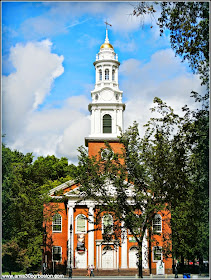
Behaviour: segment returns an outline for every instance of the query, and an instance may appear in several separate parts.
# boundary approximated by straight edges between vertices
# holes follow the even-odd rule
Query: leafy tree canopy
[[[29,268],[30,270],[37,269],[40,265],[42,256],[41,245],[43,241],[43,230],[42,226],[43,220],[43,205],[49,201],[48,190],[68,180],[72,179],[73,172],[76,167],[73,165],[69,165],[66,158],[59,159],[54,156],[40,157],[33,161],[33,157],[32,153],[24,154],[18,151],[14,151],[2,144],[2,176],[3,180],[2,187],[2,222],[3,244],[3,269],[11,271]]]
[[[193,1],[180,1],[176,2],[156,2],[152,3],[146,2],[141,2],[134,6],[133,15],[140,17],[143,22],[145,14],[150,14],[153,19],[155,11],[161,9],[161,13],[157,23],[160,29],[160,34],[162,35],[165,29],[170,30],[170,40],[171,46],[177,55],[181,56],[183,60],[188,61],[189,65],[194,73],[199,74],[203,84],[209,88],[209,2]]]

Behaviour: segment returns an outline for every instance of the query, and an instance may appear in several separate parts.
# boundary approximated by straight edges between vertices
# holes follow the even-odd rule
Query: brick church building
[[[114,250],[114,241],[107,244],[103,242],[103,224],[110,222],[112,224],[112,217],[102,216],[102,231],[96,230],[93,222],[96,208],[95,202],[90,199],[77,203],[78,199],[77,192],[77,186],[73,180],[64,183],[56,187],[50,191],[50,196],[55,200],[46,206],[44,210],[44,215],[50,218],[43,223],[46,229],[44,250],[43,257],[43,266],[45,271],[49,273],[68,273],[71,267],[74,275],[86,275],[86,270],[88,266],[93,265],[95,270],[95,275],[134,275],[138,273],[137,266],[137,245],[133,237],[129,231],[122,241],[120,246]],[[123,114],[125,109],[125,105],[122,101],[123,92],[119,89],[118,78],[118,72],[120,63],[112,45],[109,42],[107,28],[105,41],[101,46],[94,63],[96,73],[95,84],[95,88],[91,93],[92,101],[88,106],[91,116],[91,132],[89,136],[85,138],[85,143],[88,148],[89,156],[97,155],[100,149],[105,146],[104,142],[108,141],[114,152],[121,152],[121,146],[118,137],[120,133],[119,126],[123,131]],[[159,234],[156,238],[158,243],[149,245],[148,239],[145,237],[143,244],[143,269],[144,275],[149,275],[150,270],[152,274],[157,274],[158,264],[162,264],[163,274],[172,273],[172,258],[164,258],[162,252],[162,234],[170,231],[169,225],[165,221],[161,213],[157,213],[153,222],[153,226]],[[63,199],[65,202],[56,202],[56,199]]]

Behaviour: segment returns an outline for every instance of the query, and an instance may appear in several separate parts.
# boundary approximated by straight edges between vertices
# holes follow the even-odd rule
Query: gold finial
[[[102,47],[99,48],[104,49],[102,48],[106,49],[109,48],[113,49],[113,47],[109,42],[108,35],[108,31],[107,26],[109,26],[107,25],[112,26],[111,24],[107,22],[107,19],[105,23],[106,25],[106,36],[104,44],[100,46]]]
[[[108,25],[111,26],[113,26],[107,22],[107,19],[105,23],[106,25],[106,37],[105,42],[108,43],[109,43],[108,35],[108,31],[107,27]]]

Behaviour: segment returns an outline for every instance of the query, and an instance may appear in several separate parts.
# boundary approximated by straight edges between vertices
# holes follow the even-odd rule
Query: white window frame
[[[75,232],[76,234],[83,233],[87,233],[87,219],[85,215],[83,214],[78,214],[75,219]],[[77,231],[78,219],[79,216],[81,216],[85,217],[85,231],[83,232],[81,231]]]
[[[57,214],[54,215],[52,219],[52,232],[58,232],[56,233],[61,232],[62,232],[62,216],[61,215],[57,213]],[[61,223],[60,224],[58,223],[55,224],[53,219],[54,219],[55,216],[60,216],[61,220]],[[61,230],[54,230],[54,225],[60,225],[61,226]]]
[[[102,119],[102,133],[105,134],[111,134],[113,130],[113,117],[110,112],[107,112],[103,114]],[[105,121],[104,123],[105,119],[103,118],[107,115],[111,116],[110,117],[111,125],[112,126],[108,126],[111,128],[111,131],[109,132],[104,132],[104,128],[107,127],[109,127],[107,126],[105,126]]]
[[[115,81],[115,69],[112,69],[112,81]]]
[[[160,214],[156,214],[154,217],[153,222],[153,231],[156,235],[156,233],[161,233],[162,231],[162,218]],[[160,218],[160,223],[156,222],[158,223],[155,223],[155,218],[159,216]],[[156,226],[160,226],[160,230],[154,230],[155,225]]]
[[[102,234],[106,233],[104,231],[104,219],[106,216],[110,216],[112,221],[112,227],[110,232],[107,232],[107,234],[112,234],[113,232],[113,218],[111,214],[105,214],[102,218]]]
[[[109,81],[109,69],[106,68],[105,71],[105,80],[108,81]]]
[[[102,81],[102,69],[99,69],[99,81]]]
[[[163,258],[162,247],[160,246],[154,246],[153,249],[153,262],[157,262],[161,260],[163,260]],[[161,257],[160,260],[155,260],[155,250],[159,248],[160,250],[161,248],[161,254],[160,252]]]
[[[52,249],[52,261],[55,262],[61,262],[62,260],[62,247],[60,246],[53,246]],[[60,260],[54,260],[53,258],[54,254],[53,251],[54,253],[54,248],[57,248],[55,247],[60,248]]]

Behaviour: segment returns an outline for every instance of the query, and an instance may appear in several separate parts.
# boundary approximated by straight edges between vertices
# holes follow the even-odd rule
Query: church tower
[[[87,106],[91,114],[91,132],[89,136],[85,138],[85,143],[89,150],[89,155],[96,155],[103,146],[105,141],[108,141],[115,152],[119,151],[120,147],[118,136],[120,135],[120,131],[123,130],[123,113],[125,109],[125,104],[122,103],[122,96],[123,92],[119,90],[118,77],[118,72],[120,63],[118,60],[118,55],[114,51],[113,46],[109,43],[108,34],[108,30],[106,27],[106,35],[105,42],[101,45],[99,53],[96,56],[96,61],[94,62],[95,70],[95,87],[93,91],[91,91],[92,102]]]

